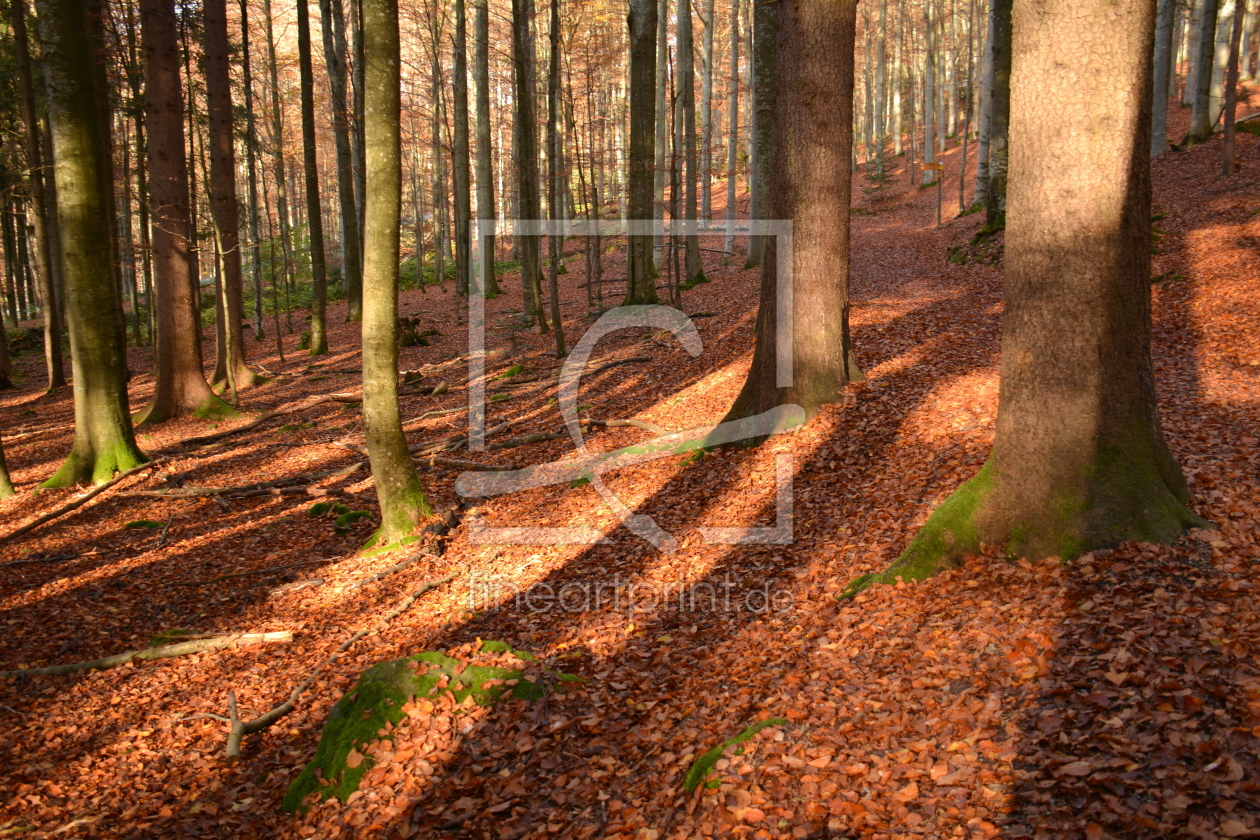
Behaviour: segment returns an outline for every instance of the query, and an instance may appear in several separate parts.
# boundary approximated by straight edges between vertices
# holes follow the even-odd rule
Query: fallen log
[[[287,642],[292,640],[293,634],[289,630],[264,633],[241,633],[224,635],[135,650],[90,661],[37,668],[0,671],[0,678],[24,677],[66,674],[84,670],[102,670],[119,666],[134,661],[147,661],[213,651],[239,645],[267,642]]]

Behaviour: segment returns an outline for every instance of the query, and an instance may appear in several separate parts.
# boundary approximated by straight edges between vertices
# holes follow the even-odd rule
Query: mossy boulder
[[[405,717],[404,707],[415,698],[435,697],[449,692],[457,706],[470,698],[480,706],[490,706],[506,695],[532,701],[546,695],[548,683],[526,673],[527,664],[536,660],[530,653],[513,650],[503,642],[482,642],[480,649],[495,664],[481,664],[435,652],[424,652],[375,665],[361,674],[358,684],[335,705],[326,722],[315,757],[289,787],[281,806],[288,812],[304,810],[304,799],[316,792],[323,801],[335,796],[343,802],[359,788],[360,782],[375,763],[364,749],[373,742],[393,739],[392,728]],[[575,682],[581,679],[568,674],[551,673],[556,682]]]

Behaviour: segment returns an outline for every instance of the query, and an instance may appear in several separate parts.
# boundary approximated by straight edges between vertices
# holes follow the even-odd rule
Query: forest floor
[[[1203,515],[1220,526],[1165,547],[1137,544],[1085,556],[1069,566],[983,557],[924,583],[872,590],[849,604],[834,599],[853,575],[886,567],[944,497],[979,468],[992,442],[998,385],[1001,266],[946,261],[947,248],[969,241],[982,214],[935,221],[936,190],[911,187],[899,169],[881,186],[855,176],[852,276],[854,345],[867,378],[807,425],[758,447],[644,462],[603,476],[618,497],[677,538],[677,551],[662,553],[622,528],[592,487],[551,486],[476,502],[438,555],[359,587],[409,553],[361,554],[372,517],[338,530],[328,516],[311,516],[312,496],[268,495],[225,500],[130,493],[250,484],[353,465],[363,432],[357,406],[326,402],[192,452],[180,442],[241,424],[259,411],[359,389],[357,325],[343,323],[344,303],[329,307],[331,356],[310,359],[286,332],[286,362],[275,356],[274,334],[247,350],[273,376],[241,396],[248,416],[216,423],[185,419],[138,432],[144,451],[173,457],[21,539],[0,542],[0,668],[15,669],[81,661],[142,647],[159,634],[292,631],[293,640],[66,675],[0,679],[0,834],[24,837],[1087,838],[1260,837],[1260,242],[1260,137],[1239,136],[1241,173],[1218,179],[1219,141],[1157,159],[1154,360],[1164,428]],[[537,701],[454,707],[450,701],[409,703],[391,738],[363,750],[375,764],[348,803],[330,799],[297,816],[279,810],[286,788],[313,757],[328,712],[369,665],[426,650],[471,657],[479,639],[504,641],[586,681]],[[759,272],[707,251],[708,283],[682,293],[705,348],[694,359],[668,334],[636,329],[601,339],[594,363],[645,357],[584,379],[586,417],[647,420],[674,432],[718,423],[737,392],[750,362]],[[41,395],[39,357],[17,359],[26,390],[0,395],[6,455],[21,495],[0,503],[1,534],[83,492],[28,492],[55,469],[71,443],[71,392]],[[507,294],[487,304],[488,347],[508,349],[488,362],[488,427],[513,421],[487,442],[561,429],[549,384],[520,382],[556,371],[550,339],[512,326],[520,285],[506,277]],[[406,371],[455,359],[468,348],[464,306],[452,292],[405,292],[401,310],[442,334],[401,352]],[[423,413],[467,405],[464,366],[425,370],[408,388],[449,383],[446,395],[402,398],[412,444],[460,435],[466,415]],[[371,630],[319,674],[292,714],[245,743],[242,761],[225,761],[227,691],[234,691],[246,720],[273,708],[357,630]],[[790,468],[794,541],[784,545],[714,545],[698,528],[775,525],[778,462]],[[608,534],[598,545],[495,545],[472,526],[582,525]],[[561,279],[565,325],[571,342],[589,325],[580,250]],[[572,454],[569,440],[449,457],[519,466]],[[327,497],[376,514],[371,478],[360,472],[314,482],[348,495]],[[692,794],[683,781],[698,756],[764,721],[771,724],[727,751]],[[592,448],[606,450],[651,439],[641,428],[599,428],[587,434]],[[437,510],[454,505],[454,469],[421,473]],[[147,349],[131,351],[133,409],[152,389]],[[381,628],[381,618],[422,584],[454,574]],[[958,149],[944,154],[946,206],[957,204]]]

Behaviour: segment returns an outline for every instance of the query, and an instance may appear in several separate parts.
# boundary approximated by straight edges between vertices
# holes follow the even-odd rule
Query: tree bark
[[[362,0],[362,16],[364,71],[364,130],[365,172],[363,352],[363,421],[370,463],[383,519],[373,539],[379,545],[392,545],[411,533],[423,517],[432,514],[402,433],[397,381],[397,298],[401,212],[400,49],[397,0]]]
[[[338,189],[339,228],[341,249],[343,286],[347,299],[347,322],[360,322],[362,317],[362,276],[361,233],[356,205],[351,138],[352,123],[347,95],[347,79],[345,23],[344,11],[341,0],[320,0],[321,28],[326,67],[330,83]]]
[[[1197,52],[1195,58],[1195,84],[1189,140],[1193,142],[1201,142],[1211,137],[1213,124],[1210,114],[1212,75],[1215,52],[1215,35],[1218,6],[1218,0],[1201,0],[1200,17],[1198,31]]]
[[[42,0],[37,4],[57,183],[57,213],[60,219],[60,241],[66,281],[66,304],[69,318],[75,404],[75,429],[73,446],[65,463],[43,486],[60,487],[87,480],[100,483],[147,460],[136,445],[128,412],[125,378],[125,349],[117,327],[121,306],[111,267],[112,257],[108,203],[104,194],[105,148],[98,93],[104,84],[93,77],[103,69],[92,60],[85,0]]]
[[[853,128],[854,55],[857,0],[776,0],[777,67],[771,95],[775,131],[767,159],[770,218],[793,221],[792,308],[787,320],[791,331],[792,373],[790,384],[780,381],[778,373],[778,283],[788,281],[778,274],[779,238],[768,237],[763,264],[755,350],[750,374],[726,420],[755,416],[777,406],[797,404],[812,418],[824,404],[837,401],[845,385],[862,378],[852,351],[849,330],[849,245]]]
[[[714,71],[713,50],[714,32],[716,23],[715,0],[706,0],[705,4],[704,33],[702,41],[701,128],[699,137],[700,149],[700,217],[707,222],[712,218],[711,201],[713,165],[712,157],[713,135],[713,83]]]
[[[12,0],[11,9],[15,54],[18,72],[27,164],[30,171],[29,182],[35,242],[35,266],[43,308],[45,355],[48,377],[48,392],[65,385],[64,367],[56,286],[53,273],[53,251],[55,247],[47,222],[49,209],[44,185],[46,177],[32,75],[29,41],[26,26],[26,0]]]
[[[728,131],[726,177],[726,229],[723,250],[729,252],[733,250],[736,219],[736,170],[739,130],[739,0],[731,0],[731,18],[728,97]]]
[[[474,66],[473,71],[476,101],[476,130],[477,213],[483,230],[496,219],[495,197],[491,132],[489,73],[489,25],[488,0],[472,0],[474,9]],[[481,249],[485,286],[481,291],[488,299],[501,294],[495,268],[496,250],[494,229],[490,226],[489,233],[482,236]]]
[[[457,294],[468,295],[471,287],[471,188],[467,56],[467,34],[465,0],[454,0],[455,16],[455,29],[453,47],[453,103],[454,117],[453,148],[456,287]]]
[[[260,378],[246,365],[242,324],[244,319],[243,284],[236,184],[236,170],[227,24],[226,0],[203,0],[204,23],[206,90],[209,132],[211,209],[214,224],[225,315],[223,335],[225,342],[223,381],[228,381],[233,392],[255,385]]]
[[[297,0],[298,43],[299,49],[299,70],[301,82],[301,110],[305,188],[312,283],[310,355],[315,356],[328,354],[326,324],[327,282],[322,215],[319,188],[319,172],[314,114],[314,84],[308,0]]]
[[[1028,0],[1015,8],[1015,65],[1012,78],[1010,220],[1006,233],[1006,268],[999,407],[995,445],[985,466],[938,508],[902,556],[882,575],[858,578],[846,595],[872,584],[924,578],[989,545],[1004,546],[1008,557],[1073,559],[1085,551],[1114,546],[1123,541],[1172,542],[1188,527],[1209,525],[1189,510],[1187,486],[1165,443],[1158,416],[1150,355],[1151,307],[1149,274],[1151,47],[1155,5],[1143,0]],[[1058,72],[1066,63],[1077,72]]]
[[[292,288],[294,268],[284,154],[285,150],[284,131],[280,101],[278,63],[275,46],[274,22],[270,0],[263,0],[263,6],[267,38],[267,65],[270,77],[270,100],[272,139],[272,158],[273,174],[276,187],[276,213],[282,248],[282,266],[281,279],[286,291]],[[288,318],[288,331],[293,332],[290,309],[286,314]],[[278,308],[279,302],[278,295],[275,302]]]
[[[555,226],[563,217],[563,150],[560,130],[561,112],[561,27],[560,0],[551,0],[551,9],[549,33],[550,47],[548,82],[548,138],[549,192],[548,205],[553,226],[548,238],[549,254],[549,292],[552,326],[554,333],[557,358],[564,358],[567,354],[564,329],[561,317],[558,282],[564,239]]]
[[[984,230],[993,232],[1004,228],[1006,221],[1009,122],[1011,110],[1012,26],[1012,0],[992,0],[992,45],[993,77],[989,114],[987,118],[989,140],[987,158],[986,222]]]
[[[775,76],[776,48],[775,26],[778,18],[776,4],[779,0],[749,0],[753,5],[753,38],[751,54],[751,66],[753,81],[752,150],[750,172],[750,220],[762,220],[770,218],[767,212],[769,153],[771,145],[773,105],[772,94]],[[763,264],[766,236],[750,235],[745,268]],[[845,127],[846,133],[851,133],[851,127]]]
[[[698,156],[696,124],[695,82],[691,0],[677,0],[677,19],[675,36],[678,41],[677,83],[678,87],[678,115],[682,121],[682,148],[685,171],[683,219],[685,235],[685,272],[688,283],[705,282],[700,258],[699,241],[695,234],[698,215]]]
[[[1173,68],[1173,33],[1176,8],[1176,0],[1158,0],[1153,63],[1154,78],[1152,100],[1152,133],[1151,156],[1157,156],[1168,149],[1167,129],[1168,121],[1169,83]]]
[[[1244,6],[1245,0],[1237,0],[1233,22],[1224,94],[1224,123],[1222,154],[1222,177],[1232,175],[1236,169],[1234,142],[1235,138],[1235,125],[1241,42],[1243,31]]]
[[[627,191],[627,218],[632,221],[651,221],[654,217],[655,138],[657,5],[655,0],[629,0],[628,24],[630,47],[630,134]],[[659,302],[655,286],[656,273],[653,258],[653,236],[629,236],[627,291],[623,305],[652,304]]]
[[[262,281],[260,206],[258,190],[257,154],[258,144],[253,94],[251,55],[249,43],[249,33],[248,0],[240,0],[241,16],[241,37],[244,102],[246,121],[246,134],[244,141],[247,158],[247,180],[248,184],[251,269],[254,298],[254,340],[261,343],[265,336],[263,324],[265,318]]]
[[[512,0],[513,53],[516,107],[515,111],[518,181],[518,218],[525,220],[541,219],[536,128],[534,115],[533,46],[525,0]],[[538,236],[520,236],[518,242],[521,258],[521,277],[525,318],[531,322],[536,318],[541,329],[546,330],[546,317],[542,309],[541,292],[541,243]]]
[[[157,337],[155,344],[155,385],[152,399],[138,416],[139,423],[157,423],[188,414],[204,417],[231,413],[232,409],[211,391],[203,375],[199,323],[193,321],[198,302],[190,299],[196,284],[193,272],[196,262],[190,248],[191,214],[189,191],[189,169],[186,156],[180,76],[180,48],[173,0],[140,0],[145,76],[145,120],[148,131],[148,168],[150,179],[153,260],[156,277]]]

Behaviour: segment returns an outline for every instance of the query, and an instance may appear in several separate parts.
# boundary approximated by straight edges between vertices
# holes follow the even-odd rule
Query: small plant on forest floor
[[[1158,285],[1162,289],[1166,288],[1171,284],[1185,279],[1185,275],[1178,272],[1166,272],[1151,279],[1151,285]]]

